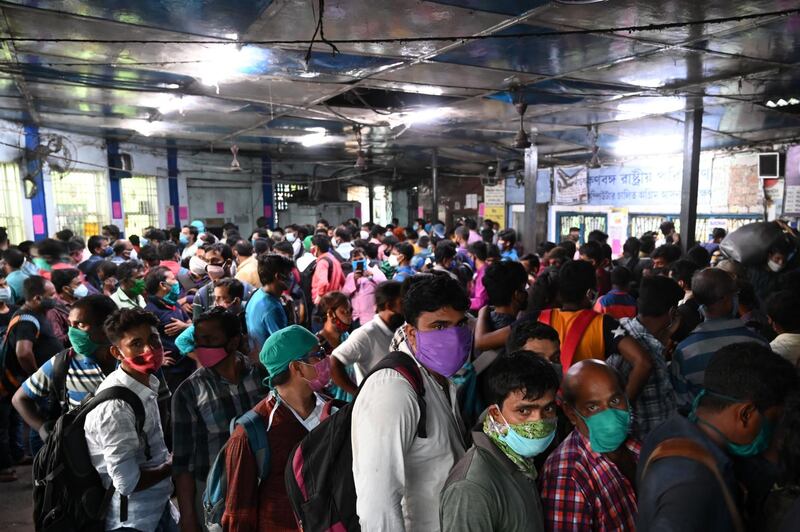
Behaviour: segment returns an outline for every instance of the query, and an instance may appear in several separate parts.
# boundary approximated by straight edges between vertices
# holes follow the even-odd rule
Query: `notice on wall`
[[[499,225],[501,229],[505,227],[505,182],[495,186],[484,186],[484,213],[483,218],[491,220]]]
[[[588,169],[584,166],[576,167],[562,167],[556,168],[555,179],[555,203],[561,205],[568,205],[585,204],[589,202],[589,197],[587,181],[588,177]]]
[[[612,249],[612,257],[616,258],[622,255],[623,247],[625,241],[628,235],[628,210],[623,208],[613,209],[608,213],[607,222],[607,232],[609,236],[608,242]]]
[[[225,210],[224,202],[223,201],[220,201],[216,202],[216,213],[219,214],[224,214]]]
[[[800,144],[789,148],[786,154],[785,181],[785,190],[783,211],[783,215],[800,216]]]
[[[478,209],[478,194],[466,194],[465,203],[465,209]]]

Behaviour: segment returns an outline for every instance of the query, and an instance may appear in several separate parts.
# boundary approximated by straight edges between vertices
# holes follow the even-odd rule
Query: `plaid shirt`
[[[173,473],[191,472],[197,480],[204,481],[214,459],[229,437],[230,422],[234,418],[243,415],[267,395],[267,390],[263,385],[257,368],[245,355],[237,354],[239,361],[243,364],[240,382],[236,384],[227,382],[212,369],[203,367],[197,370],[179,386],[174,395],[172,405],[173,449]]]
[[[653,372],[636,400],[632,403],[633,415],[633,433],[639,440],[643,440],[648,433],[659,424],[667,419],[677,408],[676,394],[672,385],[668,366],[664,356],[664,346],[636,319],[622,318],[620,324],[650,355],[653,366]],[[626,381],[632,369],[631,364],[618,355],[613,355],[606,361],[609,365],[616,368]]]
[[[574,430],[548,458],[541,476],[541,496],[545,514],[545,529],[551,531],[610,531],[635,530],[635,519],[637,508],[634,486],[619,470],[614,463],[603,455],[591,451],[588,440],[578,430]],[[625,444],[638,460],[640,445],[636,440],[628,439]]]

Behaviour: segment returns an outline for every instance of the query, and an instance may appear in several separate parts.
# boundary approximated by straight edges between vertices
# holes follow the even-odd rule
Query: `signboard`
[[[505,182],[495,186],[484,186],[484,211],[483,218],[491,220],[499,225],[501,229],[505,227]]]
[[[622,255],[624,243],[628,236],[628,210],[623,208],[613,209],[608,213],[607,222],[607,226],[608,242],[612,249],[612,257],[616,258]]]
[[[560,167],[556,168],[554,180],[555,190],[555,203],[561,205],[572,205],[585,204],[589,202],[589,196],[587,183],[588,173],[588,169],[584,166],[576,167]]]
[[[794,216],[800,216],[800,144],[789,148],[786,154],[785,183],[783,214]]]

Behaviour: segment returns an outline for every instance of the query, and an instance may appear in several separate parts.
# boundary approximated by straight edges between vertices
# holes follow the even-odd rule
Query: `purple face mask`
[[[445,377],[451,377],[462,367],[467,360],[472,348],[472,331],[466,324],[440,330],[422,331],[416,330],[416,350],[415,355],[418,361],[427,368]]]

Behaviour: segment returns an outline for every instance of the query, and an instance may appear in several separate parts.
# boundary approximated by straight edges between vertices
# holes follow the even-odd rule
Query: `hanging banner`
[[[571,205],[584,204],[588,203],[589,198],[587,182],[588,174],[588,169],[584,166],[578,166],[576,167],[557,167],[555,174],[555,203],[561,205]]]
[[[505,182],[495,186],[484,186],[484,213],[483,218],[491,220],[499,225],[501,229],[505,228]]]
[[[783,215],[800,216],[800,144],[789,148],[786,154],[785,180]]]

